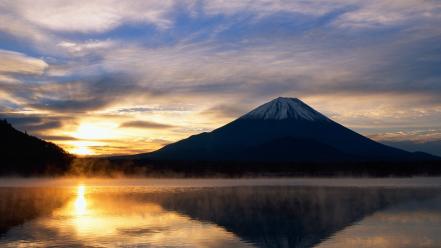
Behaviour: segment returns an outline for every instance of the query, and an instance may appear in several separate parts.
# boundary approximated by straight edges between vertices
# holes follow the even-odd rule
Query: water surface
[[[90,180],[18,179],[0,180],[0,247],[18,247],[22,246],[53,247],[203,247],[441,247],[441,178],[415,178],[411,179],[136,179]]]

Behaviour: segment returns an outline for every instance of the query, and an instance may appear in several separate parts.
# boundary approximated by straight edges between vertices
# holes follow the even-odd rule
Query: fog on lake
[[[32,246],[39,247],[61,246],[78,247],[86,246],[93,247],[314,247],[441,247],[441,180],[437,178],[416,178],[412,179],[107,179],[46,179],[3,179],[0,184],[0,247]]]

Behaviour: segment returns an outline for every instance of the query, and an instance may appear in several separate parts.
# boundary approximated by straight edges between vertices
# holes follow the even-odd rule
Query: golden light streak
[[[96,153],[94,147],[98,147],[106,145],[106,143],[105,142],[93,141],[80,141],[76,140],[74,141],[70,141],[66,142],[66,146],[64,148],[68,151],[73,154],[80,155],[95,155]]]
[[[77,189],[77,197],[75,201],[75,206],[74,210],[75,210],[74,214],[77,216],[81,216],[86,214],[87,210],[87,202],[85,196],[85,190],[86,190],[84,185],[79,185]]]
[[[233,234],[214,224],[199,222],[177,212],[164,210],[159,204],[130,197],[122,198],[97,194],[95,189],[93,194],[87,192],[90,186],[81,183],[75,189],[76,197],[67,203],[65,207],[55,210],[51,216],[41,218],[36,222],[37,228],[41,226],[45,230],[58,230],[55,235],[64,235],[80,242],[86,240],[93,246],[100,247],[115,243],[120,243],[129,246],[136,246],[140,244],[150,244],[154,247],[172,246],[177,247],[183,246],[188,247],[220,247],[219,244],[224,244],[228,247],[250,247]],[[41,242],[47,246],[52,243],[52,238]],[[139,231],[140,235],[134,235]]]

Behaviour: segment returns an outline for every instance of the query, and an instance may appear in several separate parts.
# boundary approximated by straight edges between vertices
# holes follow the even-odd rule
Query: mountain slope
[[[154,152],[134,156],[138,159],[209,161],[340,161],[381,161],[422,159],[419,155],[384,145],[369,139],[331,120],[296,98],[284,98],[280,97],[258,107],[250,112],[224,126],[207,133],[198,134],[166,146]]]
[[[72,157],[61,148],[54,144],[26,134],[15,129],[5,120],[0,120],[0,135],[1,139],[0,146],[0,158],[1,162],[0,171],[1,174],[14,174],[14,173],[23,175],[46,174],[52,174],[61,172],[66,170]]]

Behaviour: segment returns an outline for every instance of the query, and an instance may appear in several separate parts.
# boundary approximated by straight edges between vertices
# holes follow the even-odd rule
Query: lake
[[[441,247],[441,178],[377,179],[298,179],[0,179],[0,247],[239,247],[437,247]]]

